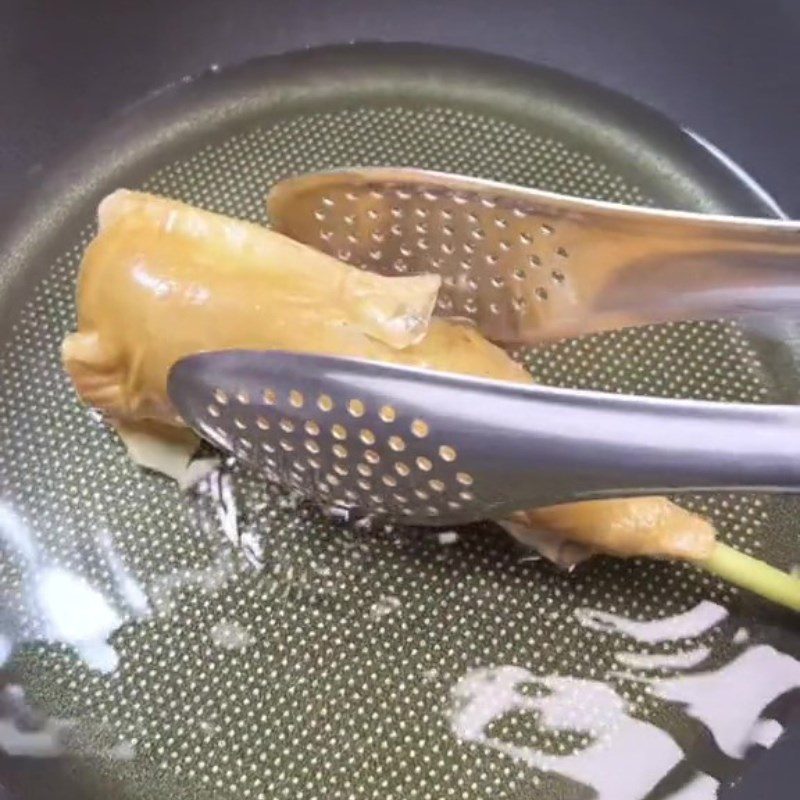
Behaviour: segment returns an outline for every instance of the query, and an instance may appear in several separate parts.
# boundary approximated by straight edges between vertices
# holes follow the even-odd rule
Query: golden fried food
[[[113,421],[177,423],[166,392],[169,368],[182,357],[196,352],[234,348],[277,349],[357,357],[521,381],[526,373],[469,326],[429,319],[440,283],[436,276],[386,278],[362,271],[262,228],[144,194],[117,191],[100,205],[100,232],[87,249],[82,264],[77,295],[78,331],[68,336],[63,345],[63,362],[84,402],[104,411]]]
[[[647,496],[635,498],[599,500],[565,504],[519,512],[511,516],[512,521],[526,525],[533,529],[542,528],[559,534],[569,540],[583,544],[600,552],[623,557],[645,556],[682,559],[704,559],[710,555],[715,545],[715,530],[709,522],[660,496]]]
[[[62,358],[80,396],[129,432],[144,424],[160,434],[181,425],[166,393],[168,369],[181,358],[196,352],[237,348],[274,349],[354,357],[522,383],[533,382],[526,371],[469,325],[430,317],[440,282],[433,276],[386,278],[359,270],[260,227],[145,194],[119,190],[100,204],[100,231],[85,252],[78,288],[78,331],[65,339]],[[704,520],[657,496],[637,499],[588,502],[522,512],[514,517],[515,523],[550,530],[600,551],[617,554],[701,557],[713,543],[714,529]]]

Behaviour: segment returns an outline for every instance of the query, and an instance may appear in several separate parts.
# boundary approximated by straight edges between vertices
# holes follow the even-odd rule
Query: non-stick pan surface
[[[74,325],[74,281],[99,198],[117,186],[138,187],[263,223],[268,186],[288,174],[358,164],[408,165],[459,172],[590,197],[673,208],[767,216],[778,210],[752,181],[695,137],[629,99],[554,71],[469,52],[410,45],[361,45],[308,51],[249,63],[171,88],[129,110],[24,198],[0,235],[0,563],[0,745],[3,774],[11,788],[103,796],[224,798],[584,798],[594,790],[602,798],[708,797],[741,774],[750,758],[777,737],[791,713],[800,683],[796,621],[679,565],[602,559],[567,575],[531,558],[489,524],[453,532],[354,529],[334,523],[233,468],[197,494],[183,495],[167,481],[131,466],[117,441],[77,402],[59,366],[59,341]],[[540,382],[644,394],[759,402],[797,400],[793,343],[758,340],[733,323],[709,322],[613,333],[530,352],[527,360]],[[784,567],[800,562],[795,502],[782,498],[715,496],[681,501],[712,516],[725,538]]]

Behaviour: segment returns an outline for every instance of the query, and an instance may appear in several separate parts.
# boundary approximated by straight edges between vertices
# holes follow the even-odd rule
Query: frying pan
[[[754,216],[779,215],[776,205],[746,175],[697,137],[629,99],[555,71],[473,52],[414,45],[356,45],[287,54],[200,76],[149,98],[110,122],[107,129],[22,198],[0,232],[0,643],[5,649],[0,747],[17,754],[2,763],[6,782],[28,796],[74,787],[75,796],[299,798],[510,798],[667,797],[681,791],[713,792],[734,782],[790,720],[797,705],[799,641],[795,619],[678,565],[598,560],[568,575],[532,558],[489,524],[450,531],[356,529],[331,520],[230,465],[188,496],[162,478],[135,469],[103,425],[78,404],[59,366],[59,341],[74,325],[74,280],[99,198],[117,186],[144,189],[263,223],[270,184],[291,174],[358,164],[419,166],[625,203]],[[541,383],[661,396],[757,402],[795,402],[798,390],[794,324],[776,323],[767,337],[735,322],[710,321],[615,332],[530,350],[524,357]],[[796,500],[745,495],[678,499],[713,518],[725,539],[786,569],[800,561]],[[733,723],[722,712],[740,709]]]

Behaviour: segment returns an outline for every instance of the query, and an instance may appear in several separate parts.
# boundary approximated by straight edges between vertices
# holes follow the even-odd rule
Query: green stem
[[[733,584],[751,591],[765,598],[796,611],[800,611],[800,578],[790,574],[759,560],[740,552],[725,544],[717,542],[710,556],[706,560],[693,562],[699,567]]]

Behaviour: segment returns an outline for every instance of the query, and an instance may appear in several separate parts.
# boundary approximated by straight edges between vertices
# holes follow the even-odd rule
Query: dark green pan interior
[[[38,711],[30,730],[60,731],[49,761],[3,760],[10,781],[44,797],[73,785],[96,796],[254,798],[584,798],[592,792],[524,754],[534,751],[560,757],[587,750],[599,733],[556,730],[538,714],[516,708],[495,718],[483,739],[465,736],[453,721],[467,677],[524,668],[532,698],[539,678],[555,675],[610,687],[631,716],[667,732],[684,754],[632,796],[666,797],[704,773],[724,785],[741,773],[747,762],[720,749],[708,728],[651,689],[651,673],[620,675],[620,651],[660,655],[707,647],[707,657],[694,671],[719,669],[755,646],[800,655],[795,621],[682,565],[600,559],[568,575],[533,560],[489,524],[462,530],[449,545],[427,531],[360,531],[335,524],[246,475],[236,475],[240,530],[263,549],[265,568],[256,570],[226,536],[209,498],[181,495],[171,483],[132,467],[118,442],[78,404],[59,366],[59,341],[74,325],[74,281],[99,198],[117,186],[139,187],[233,215],[265,223],[265,196],[272,183],[290,174],[354,165],[408,165],[485,177],[561,192],[634,204],[759,216],[776,215],[775,205],[746,176],[691,135],[634,101],[554,71],[487,55],[410,45],[360,45],[302,52],[253,62],[172,87],[122,114],[79,153],[21,199],[0,240],[0,499],[30,530],[35,557],[0,539],[0,635],[28,642],[6,663],[3,681],[21,684]],[[618,332],[530,352],[530,367],[543,383],[645,394],[759,402],[796,400],[796,363],[791,343],[755,338],[733,323],[709,322]],[[713,517],[725,539],[784,568],[800,561],[795,502],[785,498],[725,495],[681,500]],[[34,566],[66,570],[117,615],[110,641],[120,663],[112,673],[99,670],[113,652],[87,648],[44,627],[40,605],[30,600]],[[646,644],[582,625],[580,609],[588,608],[648,621],[681,614],[704,601],[725,605],[731,614],[704,633]],[[74,590],[70,616],[103,617]],[[767,710],[779,722],[792,711],[786,695]],[[630,754],[630,764],[648,761],[647,747]]]

